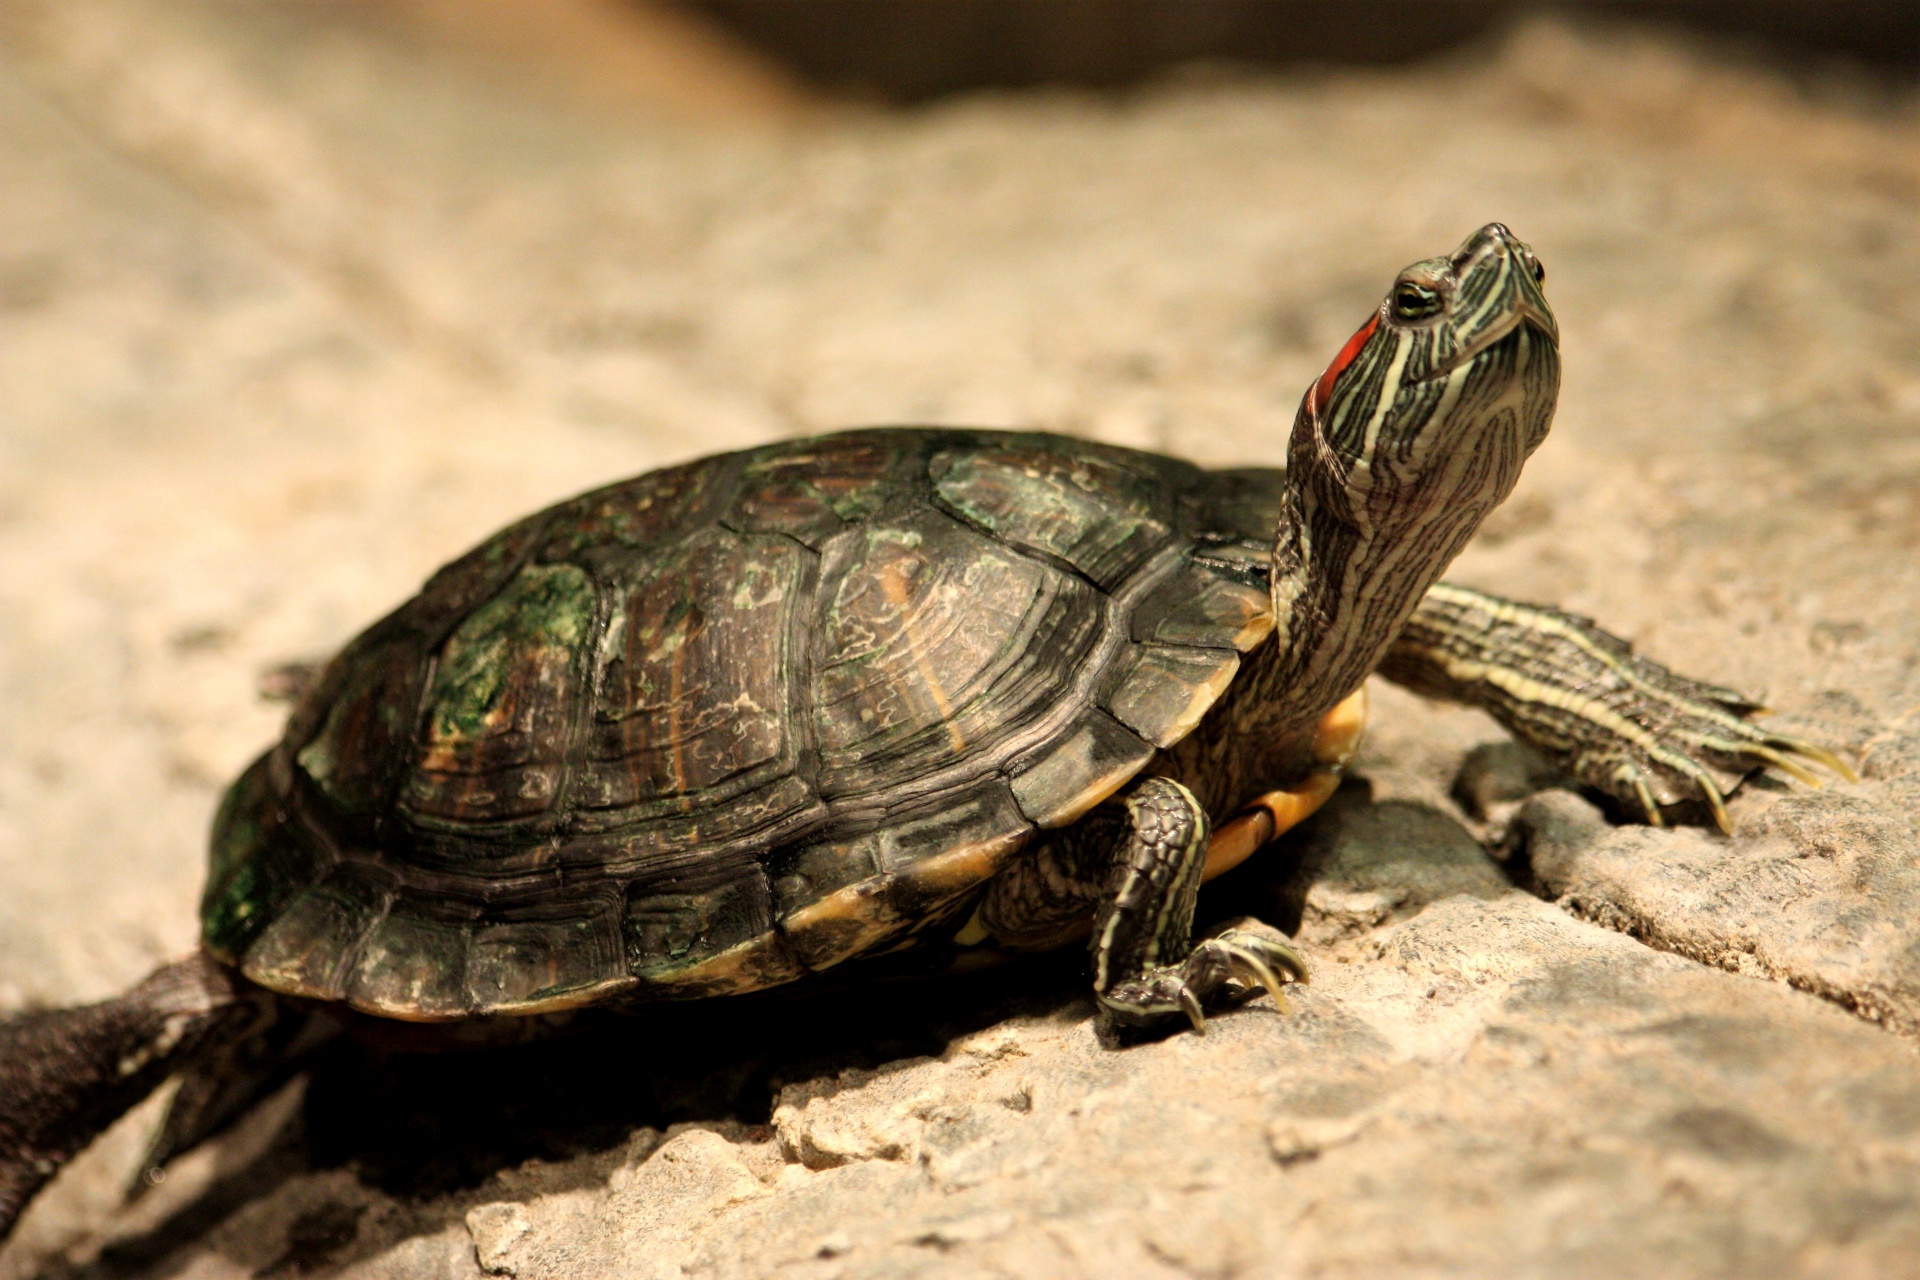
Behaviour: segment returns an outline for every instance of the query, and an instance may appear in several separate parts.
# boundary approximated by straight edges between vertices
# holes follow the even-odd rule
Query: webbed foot
[[[1277,929],[1249,917],[1228,923],[1198,944],[1180,963],[1150,969],[1137,978],[1115,984],[1097,995],[1100,1005],[1114,1020],[1131,1025],[1146,1025],[1183,1012],[1196,1032],[1204,1035],[1206,1007],[1263,988],[1283,1013],[1288,1007],[1281,988],[1288,983],[1308,983],[1310,978],[1306,963]]]

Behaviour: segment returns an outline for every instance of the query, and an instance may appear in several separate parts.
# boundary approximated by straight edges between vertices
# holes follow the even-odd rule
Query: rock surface
[[[1638,35],[1527,26],[1500,47],[1420,69],[1275,80],[1189,79],[1113,102],[1061,94],[985,97],[890,117],[816,103],[744,62],[674,109],[621,88],[633,68],[580,0],[605,83],[534,74],[498,49],[454,48],[369,6],[0,0],[0,1007],[101,997],[191,944],[204,830],[220,787],[278,728],[255,686],[279,662],[327,653],[469,543],[521,512],[604,480],[714,449],[871,420],[1035,424],[1224,465],[1274,459],[1299,392],[1399,268],[1497,216],[1540,249],[1565,335],[1567,377],[1556,432],[1455,576],[1591,614],[1677,669],[1764,695],[1783,723],[1861,762],[1858,786],[1758,780],[1733,801],[1738,838],[1617,826],[1579,797],[1532,786],[1488,720],[1380,688],[1358,780],[1301,836],[1211,893],[1209,912],[1255,910],[1299,933],[1317,972],[1283,1018],[1262,998],[1190,1035],[1118,1052],[1097,1045],[1075,958],[940,983],[681,1011],[505,1053],[381,1059],[344,1049],[127,1208],[118,1199],[153,1108],[132,1116],[54,1185],[0,1256],[0,1276],[677,1276],[1900,1275],[1920,1249],[1920,214],[1920,116],[1912,102],[1822,103],[1762,74]]]

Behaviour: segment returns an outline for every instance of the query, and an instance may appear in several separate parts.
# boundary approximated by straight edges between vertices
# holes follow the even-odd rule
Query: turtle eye
[[[1417,321],[1436,315],[1442,310],[1443,304],[1441,296],[1438,291],[1411,281],[1401,281],[1394,287],[1391,302],[1392,313],[1395,319],[1403,321]]]
[[[1543,262],[1536,258],[1531,258],[1530,260],[1533,277],[1537,285],[1544,284],[1546,272]]]

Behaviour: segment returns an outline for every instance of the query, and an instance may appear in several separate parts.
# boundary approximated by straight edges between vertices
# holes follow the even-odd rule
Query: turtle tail
[[[245,983],[209,957],[199,953],[160,968],[124,995],[91,1005],[23,1013],[0,1022],[0,1241],[6,1238],[26,1204],[51,1176],[106,1128],[175,1073],[228,1044],[248,1039],[275,1017],[270,995]]]

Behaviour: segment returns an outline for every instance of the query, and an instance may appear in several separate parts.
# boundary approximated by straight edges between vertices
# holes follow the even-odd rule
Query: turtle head
[[[1387,295],[1302,398],[1289,445],[1288,508],[1277,529],[1272,580],[1277,629],[1290,656],[1287,683],[1301,702],[1288,710],[1318,715],[1364,680],[1424,593],[1469,539],[1485,515],[1509,494],[1527,457],[1546,437],[1559,384],[1558,328],[1543,293],[1544,270],[1530,248],[1497,222],[1479,229],[1453,255],[1417,262],[1399,273]]]
[[[1427,259],[1403,269],[1381,303],[1302,398],[1290,446],[1290,470],[1313,483],[1320,514],[1374,530],[1464,524],[1446,556],[1450,560],[1482,516],[1509,493],[1526,458],[1543,441],[1552,417],[1559,380],[1558,330],[1543,292],[1544,269],[1531,249],[1496,222],[1479,229],[1452,256]]]

